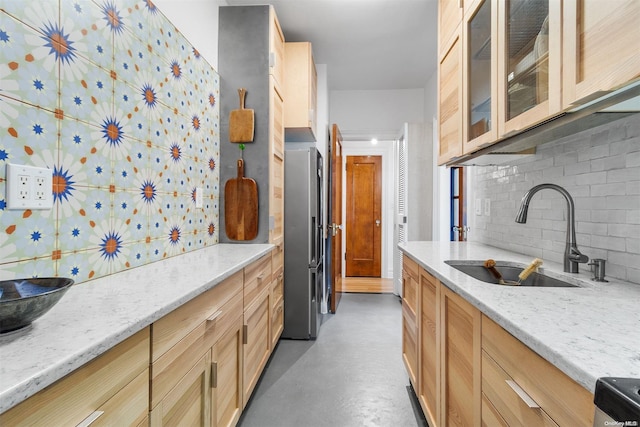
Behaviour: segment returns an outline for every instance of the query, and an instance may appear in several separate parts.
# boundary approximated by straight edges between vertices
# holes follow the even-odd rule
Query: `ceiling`
[[[436,69],[437,29],[437,0],[269,0],[274,7],[287,42],[308,41],[312,43],[315,63],[327,65],[328,90],[379,90],[423,88]],[[255,0],[226,0],[230,6],[257,4]]]

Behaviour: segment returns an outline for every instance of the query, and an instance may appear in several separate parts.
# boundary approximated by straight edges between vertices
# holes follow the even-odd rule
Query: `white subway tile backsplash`
[[[491,199],[492,216],[475,216],[475,228],[469,235],[469,239],[562,263],[565,245],[566,227],[566,203],[560,195],[552,191],[542,190],[531,199],[527,224],[516,224],[514,219],[524,193],[536,185],[548,182],[563,186],[572,195],[575,204],[576,232],[579,249],[591,258],[607,259],[607,275],[640,284],[640,113],[626,118],[555,141],[537,147],[536,154],[516,161],[509,165],[472,167],[474,198]]]

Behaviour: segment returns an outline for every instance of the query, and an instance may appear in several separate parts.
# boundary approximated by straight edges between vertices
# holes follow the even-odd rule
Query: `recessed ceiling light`
[[[376,145],[378,142],[379,141],[375,138],[372,138],[371,140],[371,144]]]

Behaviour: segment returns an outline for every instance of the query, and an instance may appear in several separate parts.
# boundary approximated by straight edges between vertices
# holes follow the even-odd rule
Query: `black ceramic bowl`
[[[52,306],[56,304],[74,282],[71,278],[53,277],[51,278],[37,278],[19,279],[0,281],[0,333],[10,332],[28,326],[34,320],[46,313]]]

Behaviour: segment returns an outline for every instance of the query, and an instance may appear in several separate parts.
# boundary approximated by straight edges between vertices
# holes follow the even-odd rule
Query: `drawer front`
[[[593,422],[593,395],[562,372],[510,334],[499,325],[484,315],[482,321],[482,343],[483,351],[539,405],[558,424],[562,426],[591,426]]]
[[[243,302],[242,293],[238,292],[217,311],[205,322],[205,346],[209,347],[216,343],[220,338],[232,328],[234,327],[234,323],[238,316],[243,313]]]
[[[516,392],[506,381],[514,381],[496,362],[483,351],[482,354],[482,386],[483,398],[488,400],[499,415],[491,412],[482,412],[482,418],[486,425],[490,425],[491,421],[497,417],[503,419],[506,425],[515,426],[519,425],[524,426],[542,426],[557,427],[557,424],[540,408],[531,408]]]
[[[145,328],[97,358],[58,381],[0,416],[0,426],[28,426],[77,425],[105,404],[111,410],[107,402],[141,374],[149,368],[149,328]],[[123,415],[108,413],[101,416],[108,418]],[[116,408],[120,412],[122,408]]]
[[[181,306],[157,321],[153,324],[152,345],[152,360],[155,361],[197,327],[218,311],[226,301],[230,300],[236,293],[241,291],[243,280],[243,272],[240,271],[214,287]]]
[[[244,269],[244,305],[245,309],[250,306],[259,295],[271,283],[271,254],[267,254]]]
[[[402,258],[403,266],[403,271],[413,278],[417,282],[419,279],[419,265],[415,261],[405,254]]]

